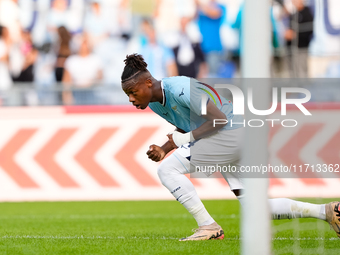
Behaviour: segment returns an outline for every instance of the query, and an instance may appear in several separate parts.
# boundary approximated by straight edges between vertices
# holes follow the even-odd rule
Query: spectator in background
[[[64,69],[65,62],[67,58],[71,55],[70,43],[71,39],[71,35],[67,29],[65,29],[67,28],[63,26],[58,28],[59,43],[57,52],[57,56],[55,70],[55,74],[56,80],[57,82],[61,82],[62,80]]]
[[[83,13],[83,1],[79,0],[53,0],[52,3],[48,18],[47,25],[51,42],[57,41],[58,35],[57,31],[59,27],[64,26],[69,31],[73,34],[80,33],[82,29]]]
[[[296,9],[296,12],[289,17],[290,22],[288,28],[285,33],[285,37],[290,57],[288,60],[289,61],[288,65],[290,66],[293,77],[305,78],[308,77],[308,48],[313,35],[313,16],[311,11],[309,7],[305,6],[303,0],[293,0],[292,2]]]
[[[49,14],[48,21],[47,25],[52,37],[52,41],[53,41],[58,38],[57,37],[57,31],[58,27],[64,26],[67,27],[68,23],[69,18],[70,20],[68,9],[68,4],[67,0],[52,0],[51,7]]]
[[[157,79],[161,79],[165,77],[172,76],[177,76],[178,72],[176,64],[174,55],[171,49],[164,46],[157,41],[156,34],[155,30],[152,23],[149,19],[143,19],[141,25],[142,35],[136,43],[132,42],[132,45],[128,48],[128,52],[136,52],[140,53],[148,64],[148,69],[153,76]]]
[[[22,26],[25,30],[30,30],[33,44],[38,48],[44,47],[42,46],[47,43],[51,44],[52,43],[51,39],[48,34],[47,25],[49,17],[49,11],[51,4],[51,0],[19,0],[20,13],[20,17]]]
[[[20,17],[20,10],[18,4],[18,0],[0,0],[0,25],[7,27],[12,44],[13,43],[17,43],[20,41],[21,37],[21,27],[19,19]]]
[[[55,76],[55,71],[56,57],[55,53],[52,49],[51,44],[46,43],[41,47],[39,49],[39,53],[36,61],[34,67],[34,71],[35,87],[37,91],[38,95],[39,105],[57,105],[61,103],[61,95],[60,91],[57,92],[53,87],[56,81]]]
[[[87,11],[85,16],[84,31],[88,34],[92,44],[94,46],[104,40],[109,36],[109,31],[110,17],[106,11],[102,7],[100,0],[92,0],[89,10]]]
[[[187,17],[182,17],[180,20],[181,28],[179,45],[174,48],[173,49],[175,55],[178,72],[178,75],[182,76],[186,76],[194,78],[202,78],[206,76],[208,71],[207,65],[205,61],[204,53],[202,51],[199,41],[195,41],[194,38],[190,37],[186,30],[188,24],[191,20]]]
[[[119,31],[122,37],[126,39],[126,40],[130,39],[132,31],[132,17],[131,10],[130,6],[131,6],[130,0],[121,0],[118,9],[119,13],[118,17]]]
[[[12,87],[12,81],[9,70],[9,64],[8,66],[9,60],[9,55],[10,39],[8,30],[6,27],[0,26],[0,106],[3,104],[6,99],[5,92],[7,90]]]
[[[273,6],[271,6],[269,10],[271,25],[271,37],[272,37],[269,45],[267,46],[271,48],[276,50],[273,52],[277,51],[280,46],[280,31],[277,30],[281,28],[279,27],[275,17],[277,13],[274,14]],[[232,28],[238,30],[239,34],[239,47],[238,52],[235,53],[239,56],[241,56],[243,52],[243,43],[242,22],[242,18],[244,9],[244,5],[242,4],[239,9],[235,22],[232,24]],[[236,62],[239,70],[240,68],[240,59],[238,58],[235,62]],[[276,12],[276,8],[275,7],[275,12]]]
[[[202,42],[201,46],[204,53],[205,53],[207,62],[209,67],[209,71],[210,75],[214,76],[218,73],[219,65],[223,62],[224,58],[223,49],[220,36],[220,29],[222,22],[222,17],[225,11],[224,7],[216,2],[215,0],[211,0],[203,2],[199,0],[197,0],[198,19],[198,23],[202,36]]]
[[[36,60],[38,55],[38,51],[34,48],[29,31],[22,31],[22,40],[19,44],[20,53],[22,57],[23,61],[19,75],[13,77],[13,81],[18,82],[33,82],[34,80],[34,64]]]
[[[102,64],[100,58],[93,54],[91,48],[88,38],[84,36],[77,55],[73,55],[66,59],[64,69],[63,78],[62,80],[64,84],[65,88],[72,86],[83,90],[76,90],[72,93],[69,91],[64,91],[63,96],[63,100],[64,104],[96,104],[96,98],[94,92],[91,90],[86,90],[91,87],[97,83],[102,80]]]
[[[289,71],[286,64],[287,53],[286,42],[285,38],[284,38],[287,26],[288,16],[288,11],[285,6],[282,0],[273,0],[272,7],[272,15],[274,21],[272,25],[273,31],[273,45],[274,49],[273,54],[273,59],[271,67],[271,76],[274,78],[285,78],[289,77]]]
[[[178,5],[184,6],[187,0],[181,0],[181,3],[179,4],[178,0],[155,0],[155,6],[153,16],[153,22],[159,41],[158,43],[161,43],[167,47],[172,48],[178,44],[178,38],[175,37],[180,30],[180,16],[186,16],[181,14],[177,10]]]

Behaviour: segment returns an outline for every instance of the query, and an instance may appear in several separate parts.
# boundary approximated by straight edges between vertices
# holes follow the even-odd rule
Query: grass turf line
[[[176,201],[93,202],[45,202],[23,203],[0,203],[0,254],[12,255],[29,254],[151,254],[240,254],[240,218],[238,200],[210,200],[204,202],[208,210],[225,231],[225,239],[200,242],[178,242],[179,238],[190,235],[191,229],[196,227],[195,221],[185,209]],[[340,254],[340,241],[332,230],[330,231],[327,223],[311,219],[288,220],[274,221],[272,230],[273,236],[273,254]],[[325,203],[335,199],[303,200],[318,203]]]

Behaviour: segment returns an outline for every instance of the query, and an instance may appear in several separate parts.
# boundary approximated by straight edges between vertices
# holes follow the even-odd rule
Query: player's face
[[[136,84],[129,84],[123,85],[123,89],[129,98],[129,100],[137,109],[141,109],[144,110],[148,105],[152,97],[152,89],[151,91],[152,84],[150,80],[143,82],[139,82]]]

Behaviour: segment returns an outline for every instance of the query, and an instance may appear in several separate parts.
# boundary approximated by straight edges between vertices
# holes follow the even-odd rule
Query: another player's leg
[[[337,234],[340,239],[340,213],[339,202],[333,202],[326,204],[315,204],[302,202],[289,199],[285,198],[278,198],[276,199],[269,199],[269,202],[272,214],[273,219],[281,219],[304,218],[314,218],[322,220],[327,221]]]
[[[197,240],[220,239],[224,239],[224,233],[222,229],[214,220],[207,211],[197,194],[192,182],[183,174],[189,173],[190,165],[188,160],[179,153],[176,150],[172,155],[165,159],[160,165],[158,169],[158,174],[162,183],[171,193],[191,214],[195,219],[199,227],[194,234],[186,238],[183,238],[179,241]]]
[[[269,199],[269,204],[273,220],[274,219],[282,219],[305,218],[315,218],[323,220],[326,220],[326,215],[325,204],[316,204],[301,202],[286,198],[277,198],[275,199]]]
[[[333,202],[326,204],[315,204],[297,201],[291,199],[285,198],[277,198],[275,199],[268,199],[272,216],[272,219],[278,220],[282,219],[305,218],[314,218],[318,219],[323,220],[329,223],[336,233],[340,239],[340,202]],[[242,206],[243,201],[243,197],[237,196]],[[241,191],[236,191],[239,193]]]

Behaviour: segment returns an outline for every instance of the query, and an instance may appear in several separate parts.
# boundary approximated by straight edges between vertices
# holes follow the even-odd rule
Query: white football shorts
[[[224,130],[220,131],[215,134],[191,143],[186,144],[177,149],[172,155],[181,162],[187,173],[195,173],[197,169],[204,170],[214,167],[219,166],[219,169],[232,169],[232,171],[220,171],[223,177],[228,183],[231,189],[231,190],[244,189],[242,172],[239,172],[242,147],[244,135],[244,127],[232,130]],[[210,176],[208,174],[204,176]]]

